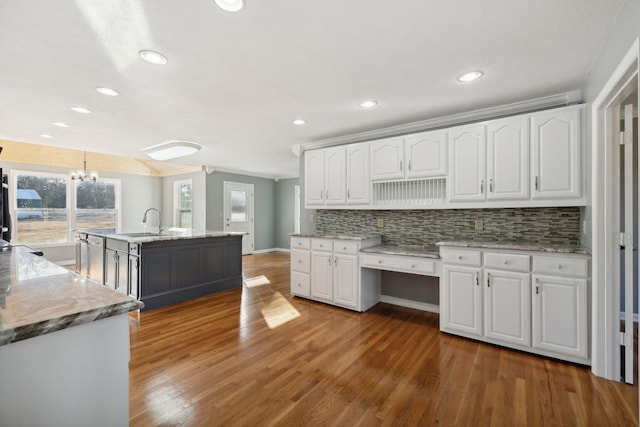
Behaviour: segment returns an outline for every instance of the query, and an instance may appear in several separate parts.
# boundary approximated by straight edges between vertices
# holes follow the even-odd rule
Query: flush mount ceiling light
[[[301,119],[297,119],[293,121],[293,124],[299,126],[306,124],[306,121]]]
[[[87,169],[86,164],[87,164],[86,157],[86,151],[84,152],[83,169],[76,171],[72,171],[70,174],[71,180],[76,180],[80,181],[89,180],[96,182],[98,178],[98,173],[96,172],[87,173]]]
[[[472,71],[463,74],[458,77],[457,80],[464,83],[471,82],[476,80],[483,76],[483,72],[479,71]]]
[[[232,12],[236,12],[242,9],[244,5],[244,1],[242,0],[215,0],[215,3],[222,9],[226,11]]]
[[[85,114],[90,114],[91,112],[90,110],[84,107],[76,106],[72,107],[70,107],[70,109],[78,113]]]
[[[361,101],[360,106],[363,108],[372,108],[376,106],[378,104],[377,101],[373,100],[367,100],[362,102]]]
[[[62,122],[52,122],[52,125],[63,128],[67,128],[71,126],[70,125],[66,123]]]
[[[148,156],[154,160],[160,161],[164,161],[190,155],[202,150],[202,145],[188,141],[169,141],[142,150]]]
[[[156,65],[163,65],[167,64],[167,58],[163,55],[157,52],[150,50],[140,50],[139,53],[140,56],[145,62]]]
[[[114,96],[114,97],[119,95],[119,93],[117,90],[106,87],[96,87],[96,91],[104,95],[110,96]]]
[[[48,134],[46,134],[42,133],[44,134],[39,134],[40,137],[45,138],[52,138],[54,137]]]

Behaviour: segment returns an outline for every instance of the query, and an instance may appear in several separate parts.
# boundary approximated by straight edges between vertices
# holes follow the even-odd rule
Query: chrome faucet
[[[158,213],[159,219],[158,230],[158,234],[160,235],[163,229],[162,224],[162,215],[161,211],[155,208],[148,208],[145,212],[142,221],[143,224],[146,224],[147,220],[147,215],[149,211],[155,211]]]

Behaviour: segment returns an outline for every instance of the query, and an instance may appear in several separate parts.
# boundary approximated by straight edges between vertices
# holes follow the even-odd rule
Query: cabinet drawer
[[[532,269],[533,273],[543,273],[557,275],[566,275],[588,277],[588,260],[583,258],[573,258],[557,256],[534,256]]]
[[[333,243],[333,249],[335,253],[354,255],[358,254],[360,245],[358,241],[342,240],[335,240]]]
[[[444,263],[448,264],[452,264],[473,266],[480,267],[481,265],[481,252],[474,250],[442,249],[442,258]]]
[[[380,269],[384,270],[404,272],[414,274],[429,275],[433,276],[437,275],[437,263],[438,261],[416,257],[406,257],[389,255],[367,254],[362,255],[362,267]]]
[[[305,251],[291,250],[291,269],[299,272],[310,273],[310,252]]]
[[[310,276],[309,274],[292,271],[291,274],[291,293],[297,295],[308,297],[310,296]]]
[[[484,252],[484,266],[495,269],[513,271],[526,272],[530,272],[530,259],[529,255],[487,252]]]
[[[295,237],[291,237],[291,249],[310,249],[310,239],[308,238]]]
[[[314,251],[322,251],[331,252],[333,249],[333,241],[329,239],[311,239],[311,249]]]

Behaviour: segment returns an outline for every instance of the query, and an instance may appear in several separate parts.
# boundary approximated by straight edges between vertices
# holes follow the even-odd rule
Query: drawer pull
[[[343,250],[347,250],[347,247],[343,247]]]
[[[458,258],[458,260],[462,260],[463,259],[462,255],[459,255]]]
[[[508,265],[509,263],[508,259],[507,261],[506,259],[504,262],[504,265]]]
[[[416,268],[416,267],[413,263],[411,266],[412,269]]]
[[[302,263],[302,260],[300,259],[298,259],[298,263]]]
[[[490,287],[490,273],[487,273],[487,287]]]
[[[475,273],[475,278],[476,286],[479,286],[479,277],[478,273]]]
[[[562,264],[558,264],[558,269],[562,269],[563,267],[563,265]]]
[[[381,264],[383,263],[383,260],[378,260],[378,263]]]

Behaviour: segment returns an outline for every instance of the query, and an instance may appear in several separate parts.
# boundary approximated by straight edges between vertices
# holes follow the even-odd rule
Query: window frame
[[[173,193],[173,226],[178,228],[182,226],[179,222],[180,218],[179,212],[182,210],[180,206],[180,190],[181,186],[185,184],[189,184],[191,188],[192,205],[190,210],[191,218],[191,228],[193,228],[193,208],[194,196],[193,178],[188,178],[186,179],[174,180],[173,183],[174,188]]]

